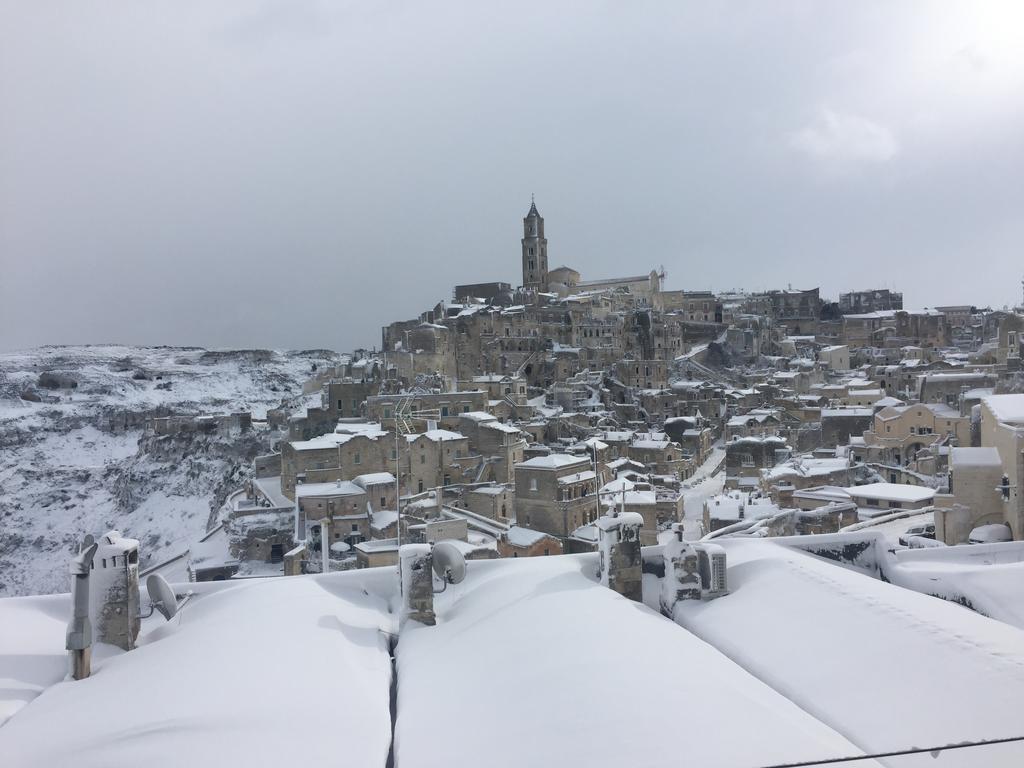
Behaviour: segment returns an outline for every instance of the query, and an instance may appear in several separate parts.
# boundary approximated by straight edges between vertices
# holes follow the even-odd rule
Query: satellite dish
[[[178,608],[177,598],[173,590],[165,578],[156,572],[147,577],[146,586],[153,608],[161,613],[167,621],[176,615]]]
[[[443,582],[454,584],[460,583],[465,578],[466,565],[465,558],[459,549],[453,543],[443,541],[434,545],[432,552],[433,571]]]

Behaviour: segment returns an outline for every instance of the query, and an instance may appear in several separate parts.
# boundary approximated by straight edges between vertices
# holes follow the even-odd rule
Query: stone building
[[[380,424],[383,429],[390,430],[394,426],[396,414],[404,418],[408,429],[415,431],[425,431],[432,421],[446,429],[458,429],[460,415],[473,411],[486,411],[488,407],[488,397],[485,389],[470,391],[426,392],[415,392],[399,394],[388,394],[369,397],[366,402],[367,420]]]
[[[625,386],[632,389],[660,390],[668,387],[668,363],[663,360],[622,360],[614,365],[614,376]]]
[[[876,289],[872,290],[857,291],[840,294],[839,303],[839,311],[843,314],[862,314],[880,311],[903,310],[903,298],[902,293],[893,291],[889,289]]]
[[[553,453],[530,459],[515,465],[515,505],[517,524],[562,538],[567,537],[577,528],[596,519],[598,479],[589,458]]]
[[[746,488],[751,490],[760,484],[760,471],[773,466],[789,457],[790,449],[785,440],[776,436],[765,437],[748,437],[732,439],[725,444],[725,469],[726,473],[725,484],[726,489]]]
[[[1006,503],[1000,490],[1004,473],[1003,463],[998,449],[993,446],[980,447],[956,447],[951,450],[949,466],[950,471],[948,499],[951,503],[935,510],[936,539],[950,545],[966,543],[972,529],[981,525],[1006,522],[1005,508]],[[940,506],[938,498],[935,505]]]
[[[672,476],[683,479],[692,474],[693,462],[685,456],[681,445],[670,440],[666,433],[643,433],[636,435],[626,450],[626,455],[631,459],[642,464],[655,474]]]
[[[562,554],[563,548],[561,540],[547,533],[514,525],[498,540],[498,552],[501,557],[510,558],[556,555]]]
[[[524,220],[524,235],[522,239],[522,284],[524,288],[539,292],[548,291],[548,257],[547,248],[548,244],[544,231],[544,219],[540,215],[534,202],[531,200],[531,206]]]
[[[515,502],[514,489],[506,485],[499,484],[477,487],[470,490],[463,496],[462,501],[471,512],[501,522],[507,522],[514,519],[515,511]]]
[[[870,462],[877,462],[899,466],[913,463],[918,453],[934,444],[969,446],[971,442],[970,418],[961,416],[959,412],[944,405],[918,403],[920,404],[884,407],[874,414],[871,428],[863,433],[865,459]]]
[[[319,483],[301,484],[296,487],[296,520],[295,529],[301,539],[305,541],[312,552],[320,553],[325,531],[328,548],[339,541],[351,546],[372,537],[368,496],[365,489],[351,481],[337,481],[332,483]]]
[[[527,443],[525,433],[516,427],[500,422],[492,415],[482,412],[471,412],[461,414],[459,422],[459,432],[467,437],[470,449],[474,454],[480,456],[485,465],[473,481],[478,482],[491,480],[502,483],[512,483],[514,478],[513,465],[523,460]]]

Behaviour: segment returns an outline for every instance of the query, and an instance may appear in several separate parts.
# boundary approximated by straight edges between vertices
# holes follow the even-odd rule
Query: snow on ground
[[[143,437],[147,415],[170,413],[182,415],[213,414],[251,410],[259,418],[286,399],[300,401],[302,384],[314,371],[340,359],[332,353],[218,352],[192,348],[88,347],[51,347],[0,355],[0,596],[61,591],[68,589],[67,560],[85,533],[99,535],[113,527],[142,542],[143,567],[167,558],[207,531],[228,488],[240,487],[253,455],[268,450],[268,433],[256,429],[242,439],[201,436],[156,439]],[[47,376],[63,387],[44,387]],[[27,393],[41,402],[21,399]]]
[[[850,743],[729,661],[726,657],[659,614],[598,585],[593,576],[597,557],[586,555],[469,562],[465,581],[435,598],[438,626],[428,627],[409,622],[402,628],[397,648],[398,712],[396,727],[396,764],[404,767],[485,764],[492,767],[538,765],[622,766],[711,765],[723,768],[810,759],[817,756],[859,754]]]
[[[712,450],[705,462],[696,470],[693,476],[683,483],[682,491],[684,499],[684,539],[695,540],[700,538],[704,503],[707,499],[724,491],[725,471],[713,472],[722,465],[725,454],[724,448],[717,444]],[[659,536],[659,542],[664,543],[664,537],[671,537],[671,531],[663,531]]]
[[[17,666],[0,672],[16,674],[15,686],[51,686],[0,728],[2,764],[11,768],[144,765],[148,768],[233,765],[266,766],[286,764],[384,766],[391,739],[389,704],[391,669],[387,635],[393,628],[385,599],[365,585],[381,576],[354,573],[351,578],[298,578],[248,581],[221,586],[193,585],[200,593],[168,624],[158,616],[148,619],[138,649],[126,653],[103,645],[92,678],[61,682],[67,662],[62,646],[68,596],[0,601],[0,618],[17,632],[5,632],[0,640],[0,663]],[[40,656],[35,669],[21,665],[18,649]],[[0,691],[0,707],[14,707]]]
[[[677,611],[677,620],[807,712],[832,727],[866,752],[1021,735],[1019,713],[1024,707],[1024,632],[951,603],[922,595],[764,540],[720,539],[727,552],[730,595],[706,603],[684,602]],[[901,758],[893,766],[1018,766],[1024,764],[1024,743],[943,753],[936,760],[929,755]]]

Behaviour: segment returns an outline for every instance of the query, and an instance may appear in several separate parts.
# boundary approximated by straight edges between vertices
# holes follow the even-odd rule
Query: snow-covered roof
[[[953,447],[951,450],[950,463],[953,468],[959,467],[982,466],[1001,466],[1001,457],[996,447]]]
[[[989,395],[983,398],[982,402],[990,409],[997,420],[1004,423],[1019,426],[1024,424],[1024,394],[1004,394],[1000,395]]]
[[[634,448],[644,450],[663,450],[671,447],[671,443],[668,441],[644,439],[638,439],[631,442],[631,447]]]
[[[589,463],[589,458],[574,456],[568,454],[552,453],[547,455],[535,457],[519,463],[514,466],[519,467],[539,469],[556,469],[582,463]]]
[[[364,495],[366,492],[364,488],[351,481],[335,481],[337,482],[313,483],[303,483],[295,485],[295,493],[298,498],[311,497],[325,497],[359,495]]]
[[[360,475],[354,478],[353,482],[363,487],[386,484],[395,484],[395,476],[389,472],[377,472],[375,473],[369,473]]]
[[[498,420],[493,414],[482,411],[470,411],[458,414],[460,418],[480,422],[489,422]]]
[[[592,470],[587,470],[559,477],[557,481],[560,484],[568,484],[592,480],[596,479],[596,473]]]
[[[708,514],[711,519],[728,520],[734,520],[742,517],[749,520],[771,517],[779,512],[780,508],[768,498],[755,496],[749,493],[740,491],[735,491],[727,493],[719,494],[706,499]]]
[[[676,610],[677,621],[776,689],[785,691],[789,700],[824,723],[832,725],[863,749],[873,752],[1019,735],[1019,710],[1024,704],[1024,638],[1020,630],[944,601],[830,563],[825,560],[780,546],[771,539],[719,539],[728,557],[730,595],[708,602],[687,601]],[[920,765],[979,766],[1017,766],[1024,760],[1024,744],[922,756]],[[950,693],[955,691],[955,705],[951,705]],[[794,537],[798,543],[812,537]]]
[[[470,492],[475,493],[479,493],[489,495],[500,495],[508,490],[504,485],[494,485],[492,486],[485,486],[472,489]]]
[[[512,546],[525,548],[533,545],[546,538],[552,538],[549,534],[525,527],[514,525],[509,528],[506,534],[507,543]]]
[[[362,570],[363,585],[356,579],[328,581],[330,588],[314,578],[287,578],[186,585],[196,595],[169,624],[157,614],[144,621],[138,649],[126,652],[103,645],[93,656],[93,676],[83,681],[66,681],[67,659],[63,631],[70,611],[68,595],[0,601],[0,666],[22,686],[30,702],[0,728],[0,753],[6,766],[140,765],[155,768],[166,766],[273,765],[294,763],[297,744],[301,743],[303,758],[324,765],[337,761],[338,744],[345,744],[346,758],[354,765],[384,765],[392,738],[389,710],[390,654],[380,629],[389,621],[381,576],[393,578],[393,573],[370,574]],[[267,692],[294,696],[303,706],[275,707]],[[11,666],[19,648],[33,660],[31,665]],[[338,687],[323,686],[325,676],[346,683]],[[309,739],[311,733],[331,733],[331,739]]]
[[[334,432],[303,441],[291,441],[291,447],[296,450],[316,450],[335,447],[346,443],[357,436],[362,436],[376,440],[389,434],[381,429],[379,423],[345,423],[339,425]]]
[[[821,418],[829,417],[833,418],[840,417],[871,417],[874,413],[871,408],[865,408],[850,407],[846,408],[839,408],[831,409],[825,408],[821,409]]]
[[[405,768],[486,763],[491,768],[521,768],[528,765],[631,766],[663,765],[676,746],[679,723],[702,738],[687,739],[684,749],[689,764],[711,766],[742,766],[810,759],[819,755],[858,754],[857,748],[702,642],[644,606],[630,602],[610,590],[598,588],[590,574],[596,555],[471,562],[467,578],[435,598],[435,607],[443,618],[436,626],[404,629],[396,649],[400,688],[395,739],[397,764]],[[494,725],[510,705],[517,714],[513,732],[496,738]],[[478,661],[498,651],[501,663],[486,664],[485,676]],[[502,653],[514,637],[515,653]],[[736,738],[736,722],[742,723],[743,738]],[[610,706],[610,702],[633,702],[628,706]],[[509,692],[497,701],[493,691]]]
[[[935,495],[936,491],[931,488],[902,484],[882,482],[850,487],[845,488],[852,498],[858,498],[897,501],[912,503],[931,500]]]
[[[426,431],[422,433],[411,433],[406,435],[407,441],[411,443],[421,438],[425,438],[434,442],[467,439],[460,433],[438,428]]]
[[[495,420],[481,423],[480,427],[495,430],[508,434],[518,434],[522,431],[514,426]]]

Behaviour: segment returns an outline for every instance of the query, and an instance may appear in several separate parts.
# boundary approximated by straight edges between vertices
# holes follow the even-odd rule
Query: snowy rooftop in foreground
[[[770,540],[718,539],[729,559],[730,595],[708,603],[687,602],[676,616],[681,623],[809,713],[833,727],[864,750],[872,751],[1022,735],[1019,713],[1024,704],[1024,635],[1020,630],[951,603],[875,579],[802,552],[788,551]],[[1014,744],[942,753],[937,760],[926,754],[892,761],[892,766],[1019,766],[1024,764],[1024,744]]]
[[[1024,706],[1024,635],[1020,630],[929,596],[906,590],[766,540],[719,539],[728,554],[731,594],[708,603],[689,603],[677,613],[678,624],[599,585],[596,554],[468,562],[466,579],[436,596],[437,627],[408,624],[398,634],[395,763],[404,767],[444,765],[720,766],[737,768],[1019,734],[1019,713]],[[61,682],[67,665],[63,645],[68,597],[0,599],[0,709],[14,715],[0,730],[0,752],[5,766],[107,765],[290,765],[300,752],[303,764],[384,766],[391,739],[389,704],[391,669],[385,632],[395,632],[393,567],[327,575],[190,585],[198,594],[175,620],[146,619],[139,649],[124,653],[102,646],[88,681]],[[903,759],[898,766],[1021,765],[1024,744]],[[645,600],[656,603],[652,573],[644,574]]]

